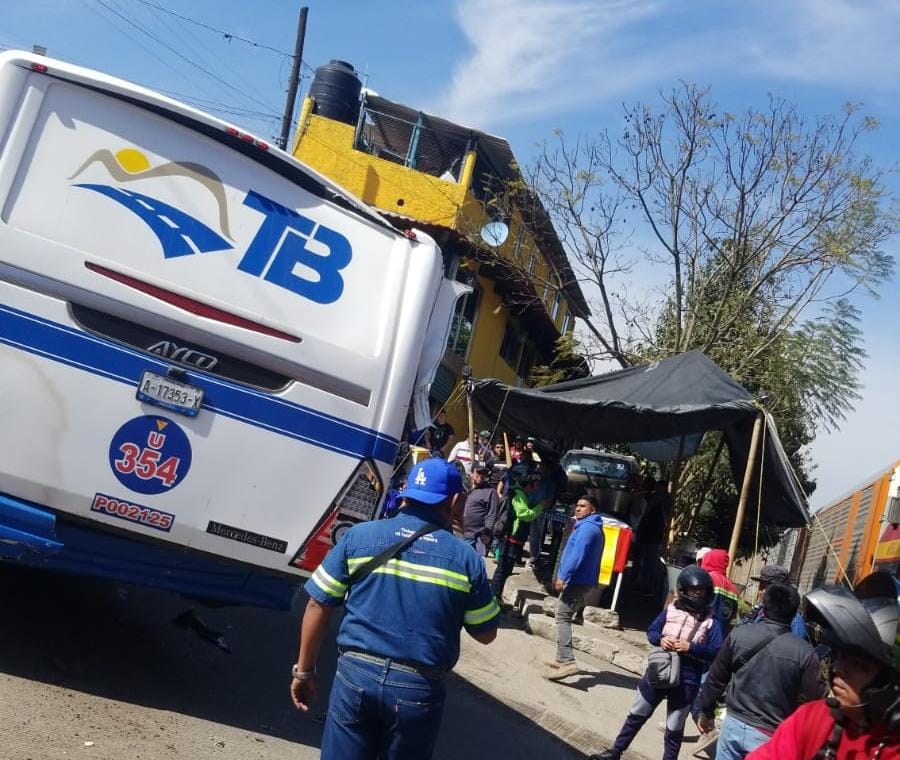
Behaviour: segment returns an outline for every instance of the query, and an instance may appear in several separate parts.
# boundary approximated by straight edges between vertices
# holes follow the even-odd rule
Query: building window
[[[571,313],[566,313],[563,319],[563,322],[561,332],[562,335],[566,335],[569,331],[572,325],[572,317]]]
[[[474,326],[480,299],[480,290],[475,284],[473,291],[463,296],[457,300],[451,324],[451,329],[448,337],[447,348],[464,360],[467,358],[474,330]]]
[[[500,355],[510,367],[517,369],[521,347],[523,342],[521,334],[516,326],[509,319],[506,325],[502,342],[500,348]]]
[[[535,362],[535,351],[529,344],[525,343],[522,350],[520,359],[516,373],[520,380],[527,381],[529,377]]]
[[[530,253],[530,256],[528,264],[528,272],[529,276],[534,276],[536,268],[537,260],[537,254],[533,249]]]
[[[522,251],[525,229],[523,224],[518,224],[514,245],[513,256],[514,260],[518,261],[522,255]]]
[[[561,291],[557,290],[554,295],[550,315],[552,320],[555,322],[558,316],[562,300],[562,296]]]

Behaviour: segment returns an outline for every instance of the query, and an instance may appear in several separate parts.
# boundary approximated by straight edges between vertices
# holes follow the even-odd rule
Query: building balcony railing
[[[419,113],[416,120],[412,121],[405,117],[369,106],[364,103],[361,109],[353,145],[354,149],[432,176],[453,184],[460,182],[467,153],[472,150],[473,142],[443,132],[430,126],[426,115]]]

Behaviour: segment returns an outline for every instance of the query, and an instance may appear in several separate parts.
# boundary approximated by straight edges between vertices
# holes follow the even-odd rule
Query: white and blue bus
[[[231,125],[136,85],[50,59],[14,51],[0,55],[0,558],[32,566],[141,583],[223,603],[287,607],[299,582],[312,571],[342,531],[355,522],[373,518],[391,470],[415,382],[434,369],[420,366],[427,330],[445,334],[449,312],[434,308],[445,282],[440,252],[428,235],[398,231],[367,206],[281,151]]]

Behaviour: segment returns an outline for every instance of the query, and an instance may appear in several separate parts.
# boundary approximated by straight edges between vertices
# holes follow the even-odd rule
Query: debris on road
[[[200,618],[193,608],[181,614],[172,621],[175,624],[185,628],[194,632],[201,638],[213,644],[225,652],[231,654],[231,649],[224,637],[222,633],[213,629]]]

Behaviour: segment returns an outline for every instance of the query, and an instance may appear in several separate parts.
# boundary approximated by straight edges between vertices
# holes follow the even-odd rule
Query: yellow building
[[[430,393],[435,407],[454,397],[446,411],[459,437],[468,429],[463,401],[453,390],[461,381],[463,365],[470,365],[474,377],[493,377],[514,385],[526,384],[533,366],[550,362],[557,337],[572,330],[574,316],[589,316],[588,307],[550,220],[537,198],[526,190],[516,191],[514,205],[498,200],[510,198],[510,187],[525,188],[508,142],[362,91],[350,64],[334,61],[319,69],[301,112],[292,153],[300,160],[392,218],[400,226],[415,226],[431,234],[442,248],[447,276],[473,286],[473,292],[459,301],[442,363]],[[501,216],[508,236],[498,245],[488,245],[479,234],[485,224]]]

